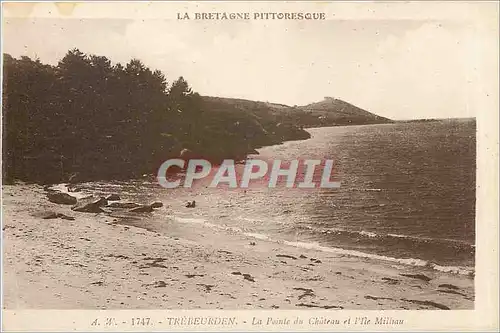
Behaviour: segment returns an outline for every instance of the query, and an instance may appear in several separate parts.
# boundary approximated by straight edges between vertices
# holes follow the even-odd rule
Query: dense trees
[[[3,179],[7,180],[15,178],[39,182],[54,182],[67,180],[71,174],[78,173],[81,179],[114,179],[135,177],[145,173],[155,173],[157,168],[166,159],[177,155],[182,148],[188,148],[201,156],[216,162],[224,158],[242,157],[257,146],[278,143],[283,140],[308,137],[307,133],[293,126],[286,127],[289,131],[276,132],[277,124],[271,120],[256,118],[253,113],[229,112],[217,112],[217,106],[204,101],[199,94],[192,91],[185,79],[181,77],[169,84],[164,74],[157,70],[151,70],[138,59],[133,59],[125,65],[113,64],[106,57],[85,54],[76,49],[69,51],[57,66],[46,65],[26,57],[16,59],[4,53],[3,112]]]

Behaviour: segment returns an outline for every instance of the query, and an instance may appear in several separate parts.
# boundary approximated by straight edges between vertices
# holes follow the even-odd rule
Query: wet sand
[[[104,214],[73,212],[69,206],[49,202],[42,187],[33,185],[3,185],[4,307],[8,309],[377,309],[474,309],[474,280],[470,277],[420,268],[296,247],[273,241],[259,240],[226,230],[215,230],[202,223],[179,223],[169,219],[169,205],[158,209],[164,212],[165,221],[148,220],[144,223],[172,223],[171,234],[161,234],[130,225],[117,224],[118,219]],[[74,217],[76,220],[54,219],[41,219],[40,212],[52,211]]]

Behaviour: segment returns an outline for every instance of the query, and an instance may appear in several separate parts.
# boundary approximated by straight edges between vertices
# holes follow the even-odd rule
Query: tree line
[[[221,112],[217,112],[218,105],[210,104],[190,88],[183,76],[169,83],[164,73],[149,68],[138,59],[132,59],[126,64],[113,64],[107,57],[86,54],[77,49],[69,50],[56,66],[44,64],[38,60],[23,56],[17,59],[7,54],[3,54],[3,181],[15,179],[44,183],[64,181],[77,173],[82,180],[126,179],[154,173],[164,160],[178,156],[181,149],[188,149],[198,156],[217,162],[225,158],[243,158],[255,148],[268,144],[280,143],[284,140],[307,138],[308,133],[291,124],[281,124],[275,119],[265,119],[252,113],[228,112],[227,107]]]

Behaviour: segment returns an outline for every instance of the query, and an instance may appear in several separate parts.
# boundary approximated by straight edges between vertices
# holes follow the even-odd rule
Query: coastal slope
[[[183,77],[173,80],[161,71],[147,66],[140,59],[132,59],[125,64],[113,63],[105,56],[85,53],[73,48],[54,66],[23,56],[18,59],[4,53],[3,72],[3,180],[9,182],[16,179],[43,184],[77,181],[130,179],[157,173],[159,165],[169,158],[178,158],[187,150],[195,156],[217,164],[226,159],[242,160],[263,146],[280,144],[286,141],[307,139],[311,137],[304,127],[371,124],[389,121],[342,101],[331,99],[301,107],[296,107],[257,101],[202,96],[194,91]]]
[[[369,112],[352,104],[340,99],[329,97],[325,97],[323,100],[302,106],[290,106],[283,104],[264,102],[233,98],[229,98],[202,96],[203,101],[219,108],[224,108],[229,111],[238,113],[238,111],[253,115],[257,119],[267,119],[279,124],[285,124],[302,128],[335,126],[358,125],[377,124],[392,123],[392,120]]]

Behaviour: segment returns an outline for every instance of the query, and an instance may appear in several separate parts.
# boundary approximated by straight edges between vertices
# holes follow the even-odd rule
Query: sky
[[[24,55],[55,65],[70,48],[77,48],[86,53],[104,55],[114,62],[126,63],[132,58],[138,58],[151,68],[163,70],[170,82],[182,75],[195,90],[203,95],[233,97],[295,105],[303,105],[322,100],[326,96],[342,99],[374,113],[394,119],[461,117],[474,117],[478,111],[474,106],[474,93],[481,89],[478,85],[483,79],[478,73],[478,67],[485,67],[484,53],[491,49],[492,36],[479,35],[476,25],[466,20],[412,18],[400,19],[372,17],[358,19],[329,16],[323,21],[210,21],[178,20],[173,13],[148,17],[135,16],[123,18],[109,17],[40,15],[20,18],[5,16],[3,23],[3,51],[17,57]]]

